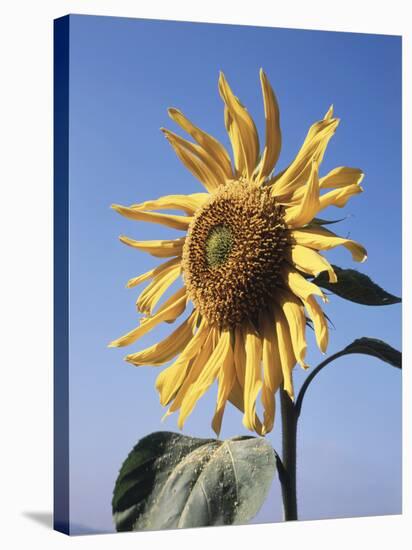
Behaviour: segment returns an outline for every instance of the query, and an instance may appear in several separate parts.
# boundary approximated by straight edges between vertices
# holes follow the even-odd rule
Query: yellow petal
[[[209,193],[216,191],[220,185],[224,184],[225,180],[221,172],[211,167],[211,163],[206,161],[205,163],[204,155],[199,156],[200,147],[187,141],[173,133],[162,128],[163,133],[173,148],[178,158],[193,175],[196,178],[200,181]]]
[[[156,305],[163,295],[166,290],[176,281],[180,274],[182,269],[180,263],[176,265],[172,265],[156,274],[151,282],[141,293],[136,303],[137,309],[142,313],[151,314]]]
[[[262,320],[262,330],[263,346],[262,355],[263,375],[262,402],[264,409],[264,433],[268,433],[273,429],[275,414],[275,394],[281,385],[283,380],[282,369],[274,320],[273,315],[265,314]]]
[[[246,371],[246,358],[245,339],[244,330],[241,326],[237,326],[235,330],[234,363],[236,374],[237,383],[234,384],[229,399],[241,412],[245,412],[244,399],[245,373]],[[261,422],[256,413],[255,414],[252,425],[256,426],[256,432],[259,434],[263,434],[263,427]]]
[[[161,198],[137,204],[133,204],[130,208],[143,211],[162,210],[181,210],[192,216],[209,198],[209,193],[195,193],[197,194],[185,195],[170,195],[161,197]]]
[[[312,125],[298,154],[288,168],[275,178],[273,180],[272,192],[274,196],[282,197],[287,193],[292,191],[290,184],[291,181],[295,180],[297,184],[302,183],[300,176],[314,160],[320,164],[329,141],[333,135],[339,122],[339,119],[324,119]]]
[[[273,90],[265,73],[260,69],[260,77],[263,97],[266,126],[266,142],[261,159],[257,168],[257,181],[264,179],[272,172],[280,154],[281,146],[280,114],[278,104]]]
[[[157,310],[156,315],[161,313],[168,309],[171,304],[175,302],[177,296],[185,296],[186,302],[182,304],[177,315],[170,314],[165,316],[164,322],[170,323],[174,322],[176,318],[184,312],[186,308],[188,298],[187,294],[186,287],[183,287],[173,294],[166,300],[161,305]],[[151,320],[152,316],[148,316],[141,319],[141,325]]]
[[[216,408],[212,422],[212,428],[218,437],[220,433],[223,415],[226,405],[228,399],[236,380],[236,373],[234,365],[232,346],[230,346],[226,359],[223,363],[221,368],[218,373],[218,388]]]
[[[361,262],[365,261],[367,258],[367,251],[362,245],[352,240],[340,237],[325,228],[319,227],[312,227],[310,228],[304,228],[297,230],[291,231],[291,237],[297,244],[317,250],[328,250],[341,245],[348,249],[351,253],[354,261]]]
[[[364,177],[364,173],[359,169],[355,168],[343,167],[337,167],[329,172],[328,174],[320,179],[320,189],[331,188],[337,188],[346,187],[351,185],[360,184]]]
[[[145,281],[154,277],[159,273],[173,265],[177,265],[181,263],[181,258],[173,258],[169,260],[142,274],[129,280],[126,285],[126,288],[132,288],[140,284]]]
[[[306,279],[297,271],[292,267],[282,267],[281,272],[282,277],[288,287],[292,292],[294,294],[303,300],[307,300],[309,296],[313,295],[317,295],[321,297],[324,302],[326,302],[327,298],[320,288],[315,284],[311,282]]]
[[[252,431],[257,431],[259,427],[255,424],[256,414],[256,401],[262,386],[261,362],[262,358],[262,343],[261,339],[254,331],[251,327],[247,327],[245,338],[246,360],[245,380],[244,391],[244,400],[245,412],[243,418],[243,423],[246,428]]]
[[[306,165],[304,169],[293,178],[289,180],[284,181],[281,186],[275,185],[272,188],[272,195],[278,203],[286,205],[298,205],[300,204],[305,193],[307,183],[312,171],[312,164],[311,162]]]
[[[125,236],[119,236],[120,240],[125,244],[134,248],[147,252],[153,256],[163,258],[176,256],[181,257],[185,238],[181,238],[173,240],[164,240],[142,241],[137,241]]]
[[[164,128],[160,128],[173,148],[189,170],[191,170],[191,166],[187,164],[179,154],[185,151],[192,158],[196,160],[199,167],[203,167],[202,172],[197,174],[192,172],[207,188],[210,191],[209,187],[216,188],[226,183],[227,178],[219,163],[208,153],[200,146],[191,142]],[[206,176],[206,180],[202,179]]]
[[[179,414],[178,423],[179,428],[182,429],[185,421],[192,411],[196,403],[213,383],[217,376],[219,369],[226,368],[227,363],[232,360],[231,344],[230,339],[230,330],[224,330],[221,334],[218,342],[212,353],[204,365],[200,374],[191,387],[190,392],[188,391],[183,399]]]
[[[186,292],[186,288],[182,288],[170,297],[161,310],[153,316],[148,318],[137,327],[125,335],[118,339],[113,341],[109,344],[109,347],[122,347],[131,344],[144,335],[161,322],[174,320],[184,312],[187,299]]]
[[[337,282],[337,277],[331,265],[324,257],[314,250],[310,248],[296,244],[291,247],[290,254],[292,263],[297,269],[313,276],[316,276],[323,271],[327,271],[329,275],[329,282],[333,283]]]
[[[313,296],[309,296],[305,302],[305,306],[313,322],[316,338],[317,343],[319,348],[322,352],[326,352],[329,337],[328,330],[328,325],[321,307]]]
[[[198,316],[197,312],[193,312],[179,327],[163,340],[137,353],[126,355],[125,360],[136,366],[146,365],[159,366],[168,362],[181,352],[188,344],[192,339]]]
[[[359,184],[363,180],[364,174],[359,169],[343,167],[338,167],[331,171],[324,177],[319,180],[319,189],[337,188],[341,188]],[[294,181],[289,183],[289,194],[287,193],[283,196],[274,195],[281,204],[292,205],[296,205],[300,204],[303,198],[305,188],[302,182]],[[303,179],[307,178],[302,174]],[[326,206],[322,206],[323,209]]]
[[[185,377],[175,393],[173,402],[168,409],[170,414],[178,410],[181,406],[183,401],[187,394],[191,392],[191,388],[201,373],[206,363],[211,355],[217,344],[217,338],[219,334],[218,330],[207,326],[205,322],[206,337],[196,354],[191,358],[191,362]]]
[[[226,105],[224,111],[224,121],[226,130],[229,136],[233,152],[234,163],[235,171],[235,176],[241,176],[246,174],[245,161],[243,153],[241,149],[240,137],[237,128],[234,123],[233,119]]]
[[[360,185],[354,184],[348,186],[336,189],[320,196],[320,206],[319,210],[323,210],[325,208],[329,206],[335,206],[340,208],[345,206],[350,197],[359,193],[363,192],[363,188]]]
[[[245,337],[244,337],[243,330],[241,326],[236,326],[235,331],[235,337],[234,358],[235,368],[238,381],[243,389],[244,384],[246,364]]]
[[[167,214],[162,214],[154,212],[146,212],[138,210],[134,208],[114,204],[110,206],[119,213],[129,219],[148,222],[157,223],[172,228],[186,231],[193,218],[188,216],[184,216]]]
[[[239,383],[239,382],[236,377],[232,389],[229,395],[228,399],[239,411],[244,412],[244,405],[243,388]]]
[[[235,159],[238,155],[242,157],[242,161],[235,164],[245,167],[245,176],[250,179],[256,166],[259,153],[259,141],[257,131],[253,120],[249,113],[239,100],[233,93],[229,86],[223,73],[221,71],[219,79],[219,88],[220,94],[227,108],[233,130],[228,134],[231,140]],[[237,138],[233,144],[233,133],[237,133]]]
[[[305,362],[305,357],[307,349],[307,345],[305,336],[306,324],[304,309],[302,302],[298,299],[290,292],[278,289],[276,292],[276,302],[282,310],[289,326],[289,330],[294,354],[298,363],[304,368],[308,368]]]
[[[179,389],[185,379],[188,368],[192,359],[201,351],[209,332],[206,322],[202,319],[198,329],[181,354],[173,364],[159,374],[156,380],[156,388],[160,395],[160,401],[162,405],[167,405]]]
[[[274,307],[275,321],[275,325],[278,344],[279,354],[282,370],[284,389],[293,401],[294,398],[294,392],[292,374],[293,369],[296,363],[296,359],[294,353],[289,330],[289,326],[282,309],[275,304]]]
[[[324,117],[324,120],[331,120],[333,116],[334,110],[333,103],[329,108],[327,112]]]
[[[170,117],[195,139],[200,146],[219,164],[222,171],[225,175],[227,179],[232,179],[233,177],[231,162],[230,158],[224,146],[216,139],[193,124],[178,110],[174,108],[170,108],[168,111]]]
[[[317,162],[313,161],[309,178],[309,179],[304,189],[303,199],[299,205],[286,208],[284,222],[290,227],[300,227],[310,222],[316,215],[320,207],[319,198],[319,190],[318,169]]]

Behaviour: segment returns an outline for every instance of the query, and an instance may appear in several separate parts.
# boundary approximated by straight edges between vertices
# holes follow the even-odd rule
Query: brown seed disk
[[[230,182],[218,190],[198,212],[190,225],[184,246],[182,259],[183,275],[189,296],[196,307],[209,323],[224,328],[232,328],[248,319],[255,320],[262,309],[268,306],[276,287],[280,282],[279,268],[285,259],[285,252],[288,246],[287,231],[284,223],[282,207],[276,204],[269,191],[243,181]],[[225,261],[216,265],[210,265],[207,254],[208,240],[213,229],[223,226],[230,231],[231,239],[230,251],[225,257]]]

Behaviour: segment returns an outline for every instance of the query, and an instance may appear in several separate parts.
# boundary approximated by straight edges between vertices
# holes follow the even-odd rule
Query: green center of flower
[[[231,251],[233,243],[233,236],[230,228],[224,225],[219,225],[212,228],[210,231],[206,241],[206,256],[207,262],[210,267],[215,267],[224,263],[227,259]]]

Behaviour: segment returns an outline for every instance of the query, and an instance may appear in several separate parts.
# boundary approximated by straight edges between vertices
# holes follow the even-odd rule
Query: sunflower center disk
[[[276,204],[268,189],[263,189],[245,182],[238,181],[229,183],[216,192],[196,215],[189,229],[183,251],[182,262],[185,282],[188,293],[195,306],[210,324],[215,324],[222,328],[234,327],[248,319],[254,321],[266,306],[275,292],[280,280],[280,266],[285,260],[285,254],[288,245],[286,228],[283,219],[282,208]]]

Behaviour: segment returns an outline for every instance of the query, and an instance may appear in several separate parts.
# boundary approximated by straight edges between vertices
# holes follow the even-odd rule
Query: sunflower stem
[[[281,480],[284,515],[284,520],[287,521],[297,520],[297,506],[296,483],[296,453],[297,431],[297,425],[298,415],[294,403],[285,391],[281,388],[280,395],[282,422],[282,461],[284,472]]]

